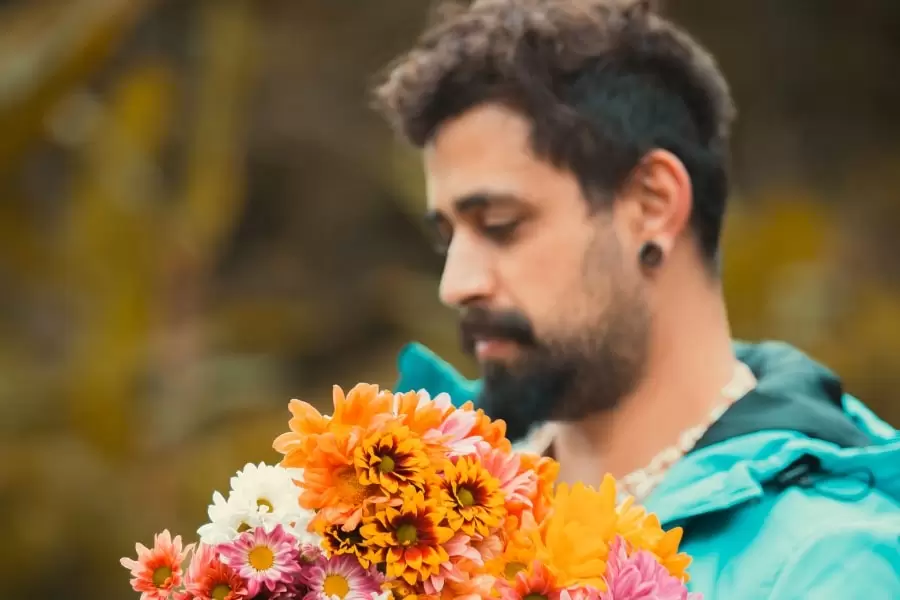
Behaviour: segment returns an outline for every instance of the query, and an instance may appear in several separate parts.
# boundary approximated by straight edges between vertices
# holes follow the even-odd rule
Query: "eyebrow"
[[[475,192],[456,199],[453,203],[454,208],[454,212],[462,216],[484,209],[491,205],[515,204],[520,205],[524,203],[522,199],[512,194],[507,193],[485,192]],[[434,224],[447,220],[447,217],[441,212],[437,210],[432,210],[427,212],[425,218],[426,222]]]

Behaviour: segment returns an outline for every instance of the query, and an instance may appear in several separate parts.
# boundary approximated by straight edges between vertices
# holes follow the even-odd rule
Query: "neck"
[[[721,390],[733,378],[735,362],[726,312],[717,283],[704,282],[703,286],[667,286],[665,309],[655,312],[649,355],[642,380],[633,392],[622,400],[616,408],[582,421],[555,425],[553,452],[561,466],[560,479],[571,482],[580,481],[597,486],[606,472],[618,478],[647,465],[659,452],[678,441],[680,434],[689,428],[703,423],[721,400]]]

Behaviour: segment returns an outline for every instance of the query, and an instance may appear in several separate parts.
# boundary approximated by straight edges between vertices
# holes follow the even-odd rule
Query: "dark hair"
[[[604,203],[625,181],[646,153],[657,148],[673,152],[687,168],[693,187],[692,226],[704,257],[715,264],[728,187],[728,138],[735,111],[728,87],[712,56],[682,30],[657,14],[649,0],[481,0],[449,12],[422,35],[416,46],[392,64],[375,91],[376,103],[398,131],[416,146],[424,146],[443,122],[485,102],[498,102],[520,111],[533,122],[532,145],[537,155],[574,173],[589,198],[600,197]]]

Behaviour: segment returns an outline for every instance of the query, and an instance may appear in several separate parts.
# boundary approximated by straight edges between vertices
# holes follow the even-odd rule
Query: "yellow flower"
[[[633,498],[627,497],[618,508],[619,517],[617,527],[617,532],[629,545],[634,550],[646,550],[654,554],[662,565],[675,577],[686,582],[689,578],[686,570],[692,560],[689,556],[677,551],[683,534],[682,528],[674,528],[668,531],[663,530],[655,514],[647,514],[643,507],[633,506]]]
[[[504,495],[500,489],[499,481],[476,459],[464,457],[459,459],[454,463],[447,460],[443,472],[444,479],[441,483],[441,501],[447,512],[446,516],[448,524],[454,532],[461,532],[471,537],[485,537],[501,525],[506,514]]]
[[[445,515],[434,499],[426,497],[424,493],[409,486],[402,491],[402,504],[396,507],[384,503],[374,515],[365,519],[361,532],[370,550],[369,561],[376,563],[386,563],[386,574],[388,578],[399,578],[412,585],[439,573],[441,564],[449,560],[448,553],[442,545],[452,537],[453,533],[449,528],[440,526]]]
[[[402,485],[409,484],[424,490],[429,463],[423,441],[418,437],[413,437],[408,427],[395,425],[369,435],[355,451],[354,464],[360,476],[359,480],[362,485],[379,485],[387,494],[396,494]]]
[[[598,492],[582,484],[577,484],[571,488],[564,484],[559,486],[554,497],[551,514],[543,524],[540,535],[535,540],[537,548],[537,560],[546,565],[563,587],[578,585],[589,585],[602,591],[606,589],[604,577],[608,547],[616,532],[617,519],[616,502],[616,485],[612,477],[606,476]]]

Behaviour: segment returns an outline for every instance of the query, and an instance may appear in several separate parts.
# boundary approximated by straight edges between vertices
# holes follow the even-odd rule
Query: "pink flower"
[[[281,584],[291,587],[300,573],[299,557],[295,539],[278,524],[270,533],[261,527],[242,533],[235,541],[217,546],[222,561],[236,571],[247,583],[248,597],[253,598],[264,588],[270,592],[275,592]]]
[[[198,600],[242,600],[248,597],[249,593],[245,582],[232,568],[221,562],[214,547],[201,543],[194,554],[185,579],[187,598]]]
[[[507,506],[512,505],[517,505],[533,509],[531,498],[535,496],[538,484],[538,475],[530,469],[519,474],[521,460],[518,453],[507,453],[492,447],[486,443],[479,443],[478,448],[478,454],[485,469],[500,482],[500,487],[506,499]]]
[[[303,600],[331,600],[335,597],[344,600],[369,600],[381,591],[381,577],[372,569],[364,569],[352,555],[337,555],[326,561],[322,561],[309,567],[309,572],[307,576],[309,590]]]
[[[130,582],[134,590],[142,593],[141,600],[168,600],[176,587],[182,586],[182,564],[193,546],[182,547],[182,540],[180,536],[176,536],[173,540],[168,530],[154,536],[154,546],[151,550],[140,544],[136,544],[137,560],[125,557],[119,561],[124,567],[130,570],[133,577]]]
[[[699,594],[690,594],[684,584],[678,579],[674,577],[660,564],[652,553],[642,550],[629,555],[624,541],[618,536],[610,546],[606,575],[608,590],[599,595],[599,600],[703,600]]]

